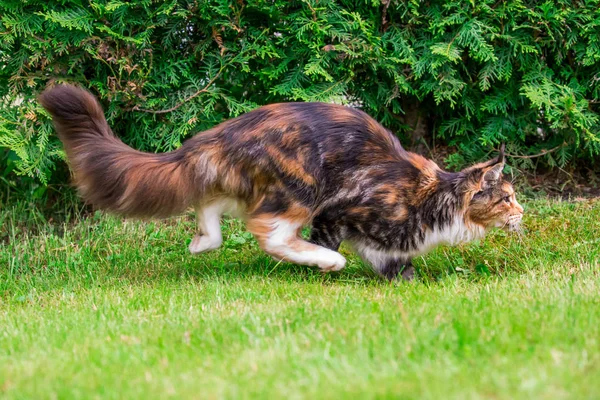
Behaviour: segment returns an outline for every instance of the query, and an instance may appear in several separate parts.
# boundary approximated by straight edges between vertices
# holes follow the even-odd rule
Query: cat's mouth
[[[510,232],[520,232],[521,230],[521,223],[523,215],[521,214],[515,214],[509,216],[506,222],[502,227],[502,229],[503,229]]]
[[[510,232],[520,232],[521,228],[522,214],[515,214],[507,217],[506,219],[497,221],[494,226],[505,231]]]

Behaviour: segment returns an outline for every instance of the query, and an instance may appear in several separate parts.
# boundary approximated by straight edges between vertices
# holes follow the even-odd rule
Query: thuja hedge
[[[139,1],[101,0],[0,0],[0,175],[6,180],[21,175],[44,183],[66,179],[54,171],[64,169],[64,155],[47,116],[34,99],[50,82],[77,82],[93,91],[102,101],[114,130],[130,145],[148,151],[166,151],[178,147],[184,139],[219,122],[267,103],[286,101],[336,101],[360,107],[400,136],[407,146],[452,145],[456,150],[445,160],[451,168],[487,156],[501,142],[507,142],[513,165],[523,168],[593,165],[600,152],[599,96],[600,92],[600,1],[441,0],[417,1],[376,0],[364,1],[213,0]]]

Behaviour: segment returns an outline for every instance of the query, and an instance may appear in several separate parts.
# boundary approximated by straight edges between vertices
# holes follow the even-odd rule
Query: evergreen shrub
[[[524,168],[592,165],[600,150],[600,0],[525,1],[521,0],[338,1],[328,0],[169,0],[0,0],[0,177],[28,176],[43,183],[64,180],[64,156],[48,117],[34,99],[51,82],[77,82],[100,96],[113,129],[128,144],[145,151],[167,151],[178,147],[186,137],[263,104],[286,101],[335,101],[359,106],[402,138],[406,146],[444,144],[457,148],[445,161],[452,168],[488,156],[502,142],[508,142],[507,152],[514,156],[511,164]]]

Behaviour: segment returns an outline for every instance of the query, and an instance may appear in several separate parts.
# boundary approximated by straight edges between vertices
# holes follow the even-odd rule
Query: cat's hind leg
[[[299,235],[304,222],[304,218],[298,218],[293,215],[264,213],[252,216],[247,223],[248,230],[256,237],[262,249],[276,259],[303,265],[316,266],[325,272],[342,270],[345,266],[346,260],[340,253],[303,240]]]
[[[189,251],[193,254],[197,254],[219,248],[223,241],[220,224],[220,219],[226,208],[224,202],[215,202],[208,205],[204,205],[196,207],[196,214],[198,229],[198,233],[193,239],[189,246]]]

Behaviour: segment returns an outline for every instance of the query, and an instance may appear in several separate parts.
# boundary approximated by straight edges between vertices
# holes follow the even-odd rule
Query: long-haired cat
[[[52,116],[57,132],[64,145],[76,184],[83,198],[95,207],[126,216],[141,217],[162,217],[180,213],[191,207],[195,208],[199,230],[188,248],[194,254],[218,248],[222,242],[220,218],[224,212],[243,218],[263,250],[278,260],[319,267],[322,271],[337,271],[345,267],[346,259],[337,251],[342,241],[348,241],[376,271],[391,280],[400,274],[406,278],[412,277],[411,258],[425,253],[439,244],[455,244],[483,237],[489,228],[518,229],[523,213],[511,184],[502,178],[504,162],[503,149],[497,158],[454,173],[443,171],[433,162],[403,149],[396,137],[365,113],[356,109],[324,103],[287,103],[264,106],[198,134],[171,153],[152,154],[136,151],[117,138],[108,125],[100,105],[89,92],[71,85],[58,85],[48,89],[40,97],[40,102]],[[307,241],[300,237],[301,227],[312,225],[311,238]]]

